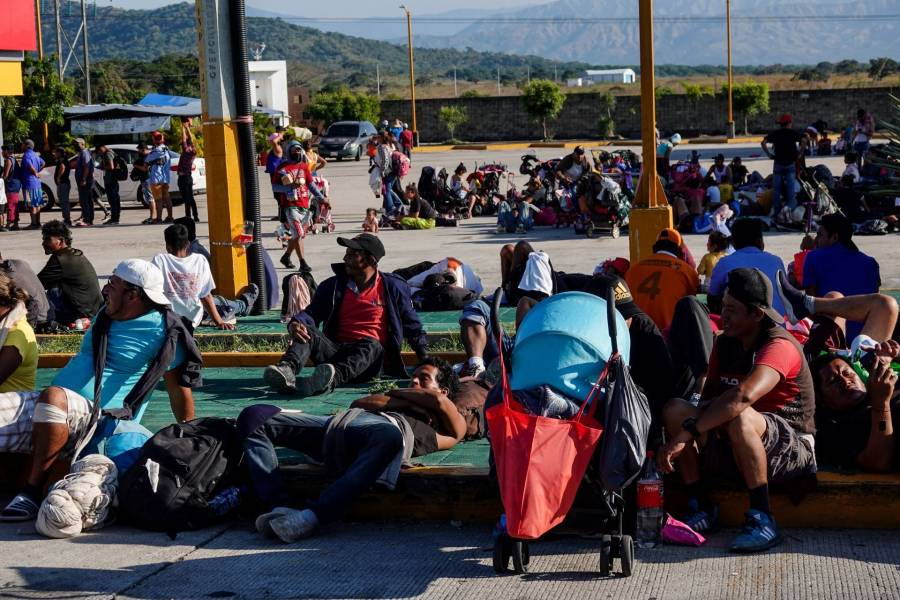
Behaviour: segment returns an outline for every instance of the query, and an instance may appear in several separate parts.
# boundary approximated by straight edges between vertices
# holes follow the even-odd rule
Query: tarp
[[[104,119],[72,119],[71,124],[71,134],[76,135],[110,135],[134,133],[143,133],[168,129],[170,116],[147,116],[142,117]]]
[[[176,96],[156,93],[149,93],[136,104],[143,106],[156,106],[179,107],[190,106],[195,104],[199,105],[200,100],[196,98]]]

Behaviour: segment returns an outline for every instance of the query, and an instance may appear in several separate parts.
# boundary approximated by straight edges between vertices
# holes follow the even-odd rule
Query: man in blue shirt
[[[25,229],[37,229],[41,228],[40,219],[40,212],[44,202],[43,193],[38,173],[45,167],[45,162],[34,150],[34,142],[27,138],[23,143],[23,153],[21,166],[22,188],[25,204],[29,208],[31,215],[31,224]]]
[[[27,391],[0,394],[0,452],[32,454],[32,463],[25,486],[0,514],[0,521],[25,521],[35,519],[48,471],[57,459],[72,456],[82,441],[91,438],[96,424],[92,416],[93,400],[97,390],[94,379],[96,349],[102,348],[102,337],[107,341],[99,401],[103,413],[119,418],[141,421],[147,401],[161,376],[165,381],[173,414],[179,422],[194,418],[194,407],[191,388],[199,384],[200,356],[186,323],[172,313],[163,289],[163,276],[158,268],[144,260],[130,259],[119,263],[103,290],[107,302],[85,336],[79,352],[57,374],[51,386],[41,392]]]
[[[153,199],[151,206],[151,217],[143,223],[173,223],[173,209],[169,191],[171,171],[171,157],[167,148],[164,135],[160,131],[156,131],[151,134],[153,146],[145,161],[150,166],[148,180]],[[164,222],[161,219],[163,207],[167,210],[167,217]]]
[[[720,259],[711,274],[708,291],[708,304],[711,311],[717,314],[721,312],[722,300],[727,282],[728,272],[738,268],[758,268],[766,275],[774,287],[776,284],[778,271],[785,271],[785,267],[781,258],[764,251],[763,224],[759,219],[741,218],[736,220],[732,228],[732,242],[736,252]],[[785,311],[780,297],[775,295],[773,307],[779,314],[785,315]]]
[[[835,213],[822,216],[816,238],[817,248],[808,255],[804,263],[802,285],[811,296],[822,297],[831,292],[838,292],[845,296],[852,296],[878,293],[881,284],[879,264],[875,259],[861,252],[852,240],[853,228],[851,221],[841,214]],[[852,340],[861,331],[862,323],[850,321],[847,324],[847,339]]]
[[[92,226],[94,215],[93,204],[92,189],[94,178],[94,164],[92,155],[86,146],[86,141],[82,138],[76,138],[76,142],[78,149],[78,154],[76,162],[75,176],[78,192],[79,202],[81,209],[81,217],[76,226]]]

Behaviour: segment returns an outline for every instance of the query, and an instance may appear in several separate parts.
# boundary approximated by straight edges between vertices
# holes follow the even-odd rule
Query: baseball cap
[[[673,228],[665,228],[660,231],[658,236],[657,241],[666,240],[670,241],[681,247],[683,242],[681,234],[677,230]]]
[[[606,300],[609,296],[610,289],[613,291],[615,300],[615,307],[626,320],[638,314],[642,313],[641,309],[635,304],[630,289],[625,281],[619,277],[613,275],[599,274],[595,274],[591,279],[584,291],[597,296]]]
[[[169,308],[170,302],[164,293],[163,274],[158,267],[147,261],[140,259],[126,259],[118,264],[112,273],[124,281],[143,289],[148,298],[155,303]]]
[[[79,144],[86,145],[86,141],[84,138],[78,137],[80,138],[75,138],[75,142]]]
[[[726,289],[727,293],[744,304],[760,308],[763,312],[777,324],[784,322],[784,316],[780,314],[773,308],[773,289],[771,281],[759,268],[739,268],[728,272]]]
[[[630,262],[628,259],[621,257],[617,257],[613,259],[609,259],[599,264],[595,267],[593,274],[606,274],[609,270],[613,270],[619,276],[624,276],[630,268]]]
[[[364,251],[373,256],[377,261],[385,256],[385,249],[380,239],[375,235],[368,233],[363,233],[349,239],[341,237],[337,237],[337,243],[341,246],[352,249]]]
[[[789,114],[787,113],[780,115],[776,122],[779,124],[783,124],[792,123],[793,121],[793,117]]]

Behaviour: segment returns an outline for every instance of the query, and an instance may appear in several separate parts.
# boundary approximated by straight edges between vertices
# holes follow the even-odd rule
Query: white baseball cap
[[[155,303],[167,307],[171,305],[169,300],[165,295],[164,291],[163,274],[158,267],[147,261],[140,259],[126,259],[118,264],[112,273],[124,281],[143,289],[148,298]]]

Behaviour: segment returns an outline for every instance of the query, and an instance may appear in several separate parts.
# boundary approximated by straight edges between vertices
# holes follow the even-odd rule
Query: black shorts
[[[762,437],[767,459],[768,484],[777,484],[807,475],[816,474],[817,468],[812,436],[799,433],[783,418],[775,413],[761,413],[766,422],[766,430]],[[711,431],[707,442],[700,450],[701,469],[704,475],[710,475],[727,479],[742,479],[734,457],[727,434],[720,431]]]

